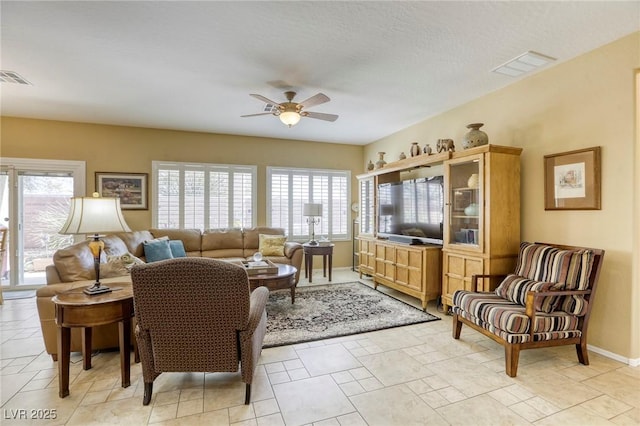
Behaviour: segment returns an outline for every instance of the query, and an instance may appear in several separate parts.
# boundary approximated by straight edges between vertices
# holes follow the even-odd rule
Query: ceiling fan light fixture
[[[279,114],[279,117],[282,123],[288,126],[289,128],[295,125],[299,122],[301,117],[299,113],[295,111],[284,111]]]

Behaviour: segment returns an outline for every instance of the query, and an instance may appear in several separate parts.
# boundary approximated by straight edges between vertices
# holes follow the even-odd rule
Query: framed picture
[[[601,206],[601,147],[594,147],[585,149],[544,156],[545,210],[599,210]]]
[[[95,172],[96,184],[96,191],[103,197],[116,197],[120,198],[121,206],[123,210],[148,210],[148,188],[147,184],[148,178],[148,173],[125,173],[103,172]]]
[[[463,212],[465,208],[469,206],[473,201],[473,194],[474,190],[470,189],[457,189],[453,191],[453,212]]]

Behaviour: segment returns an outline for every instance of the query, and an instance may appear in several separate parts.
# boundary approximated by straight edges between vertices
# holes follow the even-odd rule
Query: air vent
[[[26,85],[33,85],[29,81],[25,79],[17,73],[13,71],[0,70],[0,82],[7,83],[12,83]]]
[[[531,71],[535,69],[546,65],[551,62],[557,59],[531,51],[528,51],[492,70],[492,71],[497,73],[515,77]]]

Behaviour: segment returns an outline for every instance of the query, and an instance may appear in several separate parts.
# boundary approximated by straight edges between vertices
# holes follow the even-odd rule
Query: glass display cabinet
[[[483,234],[483,208],[484,204],[482,187],[483,187],[482,171],[484,170],[483,155],[477,155],[471,157],[448,161],[445,167],[445,178],[447,191],[445,193],[445,204],[448,210],[447,221],[444,234],[445,246],[456,245],[461,249],[476,251],[481,251]]]

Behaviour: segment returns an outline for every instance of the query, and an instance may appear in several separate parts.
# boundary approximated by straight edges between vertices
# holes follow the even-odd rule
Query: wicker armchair
[[[212,259],[187,257],[140,265],[132,268],[132,279],[137,325],[135,331],[143,370],[144,390],[143,404],[148,405],[151,399],[154,379],[164,372],[237,372],[240,363],[241,379],[246,385],[245,404],[249,404],[254,370],[260,355],[266,328],[266,314],[265,307],[268,296],[268,289],[261,287],[250,293],[247,274],[240,266]]]

